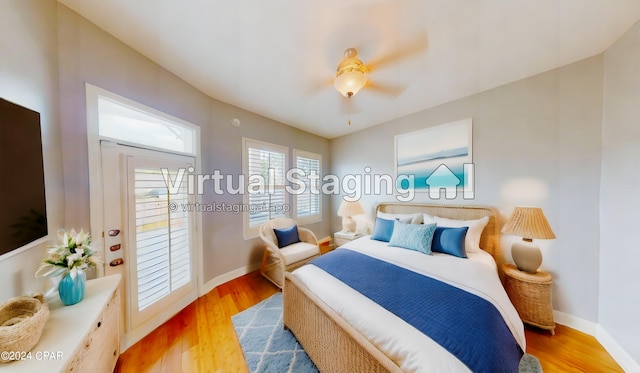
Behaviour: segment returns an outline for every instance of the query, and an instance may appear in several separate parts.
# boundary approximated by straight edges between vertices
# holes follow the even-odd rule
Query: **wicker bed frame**
[[[321,372],[401,372],[399,367],[358,332],[340,316],[287,272],[283,291],[284,301],[283,316],[285,328],[291,330]],[[410,213],[421,212],[442,217],[459,220],[475,220],[489,215],[489,221],[481,236],[480,247],[491,254],[497,261],[500,256],[499,244],[498,213],[494,208],[482,206],[457,206],[384,203],[377,206],[377,211],[392,213]]]

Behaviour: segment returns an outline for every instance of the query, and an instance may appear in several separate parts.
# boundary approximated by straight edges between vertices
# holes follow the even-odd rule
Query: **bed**
[[[353,289],[358,283],[346,285],[347,279],[338,280],[331,272],[330,256],[336,256],[338,263],[349,257],[373,265],[386,265],[390,262],[403,271],[428,275],[444,286],[453,286],[456,293],[471,293],[483,303],[491,303],[503,321],[508,333],[513,338],[502,346],[489,347],[490,360],[499,360],[504,349],[525,351],[525,345],[523,325],[502,287],[495,258],[499,258],[499,234],[496,210],[490,207],[404,204],[387,203],[377,206],[377,213],[396,214],[418,213],[458,220],[474,220],[487,217],[488,221],[479,238],[479,245],[482,251],[468,254],[468,260],[444,254],[425,255],[415,251],[388,246],[388,243],[374,240],[367,236],[352,242],[325,255],[328,267],[319,267],[321,263],[308,265],[285,275],[283,320],[285,327],[291,330],[315,364],[323,372],[459,372],[472,371],[463,360],[468,358],[458,356],[421,332],[420,326],[412,326],[379,304]],[[380,274],[376,267],[366,267],[362,267]],[[468,329],[485,331],[474,326]],[[450,277],[452,273],[465,275]],[[465,307],[452,307],[459,310]],[[377,294],[371,293],[371,299]]]

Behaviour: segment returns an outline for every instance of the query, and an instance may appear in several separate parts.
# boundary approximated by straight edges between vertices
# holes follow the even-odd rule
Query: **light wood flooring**
[[[141,373],[152,372],[165,372],[170,373],[185,372],[247,372],[245,361],[231,321],[231,316],[267,298],[279,290],[256,272],[254,272],[217,287],[205,296],[200,298],[121,355],[115,371],[120,373],[129,372]],[[527,351],[537,357],[541,362],[545,373],[556,372],[624,372],[593,337],[559,324],[554,337],[547,331],[526,329]]]

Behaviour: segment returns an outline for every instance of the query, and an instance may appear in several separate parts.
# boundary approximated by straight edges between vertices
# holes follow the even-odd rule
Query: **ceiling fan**
[[[358,53],[355,48],[347,48],[344,53],[344,58],[337,67],[336,77],[334,81],[334,88],[345,97],[350,98],[360,91],[365,85],[367,81],[367,77],[366,74],[368,70],[361,60],[357,58]]]
[[[371,89],[389,95],[396,96],[400,94],[406,87],[395,86],[386,84],[382,85],[371,82],[368,78],[368,74],[402,61],[421,53],[427,49],[427,39],[426,34],[421,33],[412,40],[394,49],[393,51],[378,59],[365,64],[358,57],[358,51],[352,47],[345,50],[343,59],[339,64],[336,70],[336,76],[334,80],[334,88],[346,98],[350,98],[356,94],[363,88]]]
[[[354,48],[349,48],[345,50],[343,59],[339,64],[336,70],[336,76],[333,83],[335,89],[350,102],[351,98],[364,88],[385,94],[394,97],[399,95],[406,89],[406,85],[377,84],[368,79],[368,74],[371,72],[422,52],[427,49],[427,42],[426,35],[422,34],[410,42],[398,48],[386,56],[368,64],[363,63],[358,57],[358,51]],[[349,115],[351,111],[349,108]]]

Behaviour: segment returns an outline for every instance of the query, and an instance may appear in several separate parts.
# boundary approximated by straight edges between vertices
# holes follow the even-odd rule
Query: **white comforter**
[[[363,335],[406,372],[470,372],[468,368],[453,355],[427,336],[377,304],[314,265],[306,265],[294,271],[293,275]],[[442,254],[425,255],[415,251],[389,246],[384,242],[372,240],[367,236],[348,243],[348,248],[439,280],[480,296],[495,305],[505,319],[507,325],[524,351],[525,347],[524,327],[515,309],[508,298],[498,277],[494,260],[488,253],[469,254],[469,260]]]

